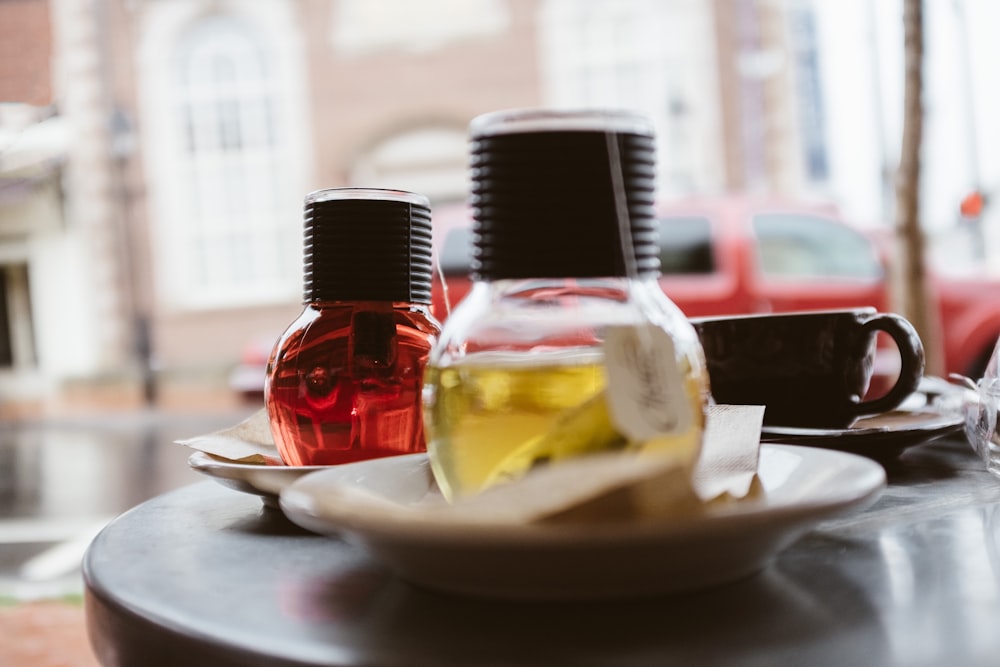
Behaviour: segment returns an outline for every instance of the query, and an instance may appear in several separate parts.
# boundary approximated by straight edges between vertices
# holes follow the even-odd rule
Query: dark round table
[[[699,665],[1000,665],[1000,480],[990,475],[961,439],[951,438],[910,448],[888,467],[889,487],[873,507],[823,523],[781,553],[759,574],[718,587],[661,598],[585,603],[502,602],[454,596],[420,589],[404,582],[346,542],[305,532],[257,499],[206,481],[155,498],[118,517],[92,542],[84,562],[88,630],[98,658],[105,666],[224,665],[637,665],[668,664]]]

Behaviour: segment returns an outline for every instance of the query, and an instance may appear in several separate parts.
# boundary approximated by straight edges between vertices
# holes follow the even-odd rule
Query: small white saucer
[[[306,474],[327,469],[329,466],[291,466],[237,463],[214,457],[206,453],[198,451],[191,454],[188,459],[188,464],[193,470],[206,475],[223,485],[234,490],[260,496],[265,505],[277,508],[279,495],[282,490]]]
[[[648,596],[707,586],[737,579],[761,569],[781,549],[824,518],[869,504],[879,495],[886,481],[882,466],[866,458],[831,450],[771,444],[760,446],[759,476],[765,490],[761,497],[711,508],[702,516],[681,520],[593,524],[483,524],[468,519],[445,521],[419,509],[440,496],[424,453],[344,465],[303,477],[281,492],[280,504],[288,519],[311,531],[345,538],[359,545],[406,580],[431,589],[497,598],[572,599]]]

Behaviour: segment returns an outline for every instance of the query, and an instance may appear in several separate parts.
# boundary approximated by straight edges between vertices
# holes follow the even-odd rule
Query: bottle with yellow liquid
[[[447,320],[428,362],[423,401],[428,450],[436,480],[447,498],[456,499],[520,476],[533,467],[593,452],[622,449],[674,456],[692,467],[700,450],[709,385],[702,349],[692,325],[658,287],[659,255],[654,211],[654,139],[651,124],[640,115],[622,112],[527,110],[490,113],[476,118],[470,126],[474,257],[472,289]]]

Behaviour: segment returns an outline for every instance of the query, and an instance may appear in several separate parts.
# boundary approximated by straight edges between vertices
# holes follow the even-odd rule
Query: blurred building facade
[[[462,201],[466,195],[466,128],[471,117],[490,110],[528,106],[636,108],[651,116],[658,132],[660,196],[751,190],[832,198],[854,216],[878,223],[891,216],[891,185],[902,78],[897,2],[774,0],[175,0],[6,0],[0,3],[0,44],[35,60],[0,61],[0,401],[53,397],[71,390],[128,390],[151,400],[206,387],[226,392],[226,378],[247,343],[274,339],[301,308],[301,198],[312,189],[353,185],[412,189],[429,195],[435,207]],[[983,97],[975,107],[983,119],[990,108]],[[972,177],[959,175],[951,181],[971,186]],[[986,0],[966,0],[978,12]],[[935,189],[942,201],[957,195]]]

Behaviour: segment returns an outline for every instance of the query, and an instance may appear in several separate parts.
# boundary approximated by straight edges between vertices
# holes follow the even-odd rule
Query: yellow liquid
[[[542,364],[512,363],[509,357],[484,354],[471,356],[459,364],[446,367],[429,366],[425,386],[425,428],[428,438],[428,450],[436,479],[448,499],[472,495],[493,484],[518,477],[533,465],[591,452],[628,447],[643,447],[646,443],[628,443],[612,424],[604,397],[606,368],[590,354],[572,363],[572,357]],[[660,437],[647,445],[651,449],[679,453],[692,464],[698,455],[704,426],[703,397],[708,393],[705,379],[688,371],[685,375],[685,391],[692,413],[691,426],[684,432]]]

